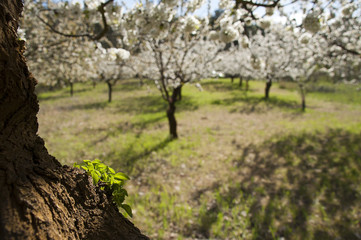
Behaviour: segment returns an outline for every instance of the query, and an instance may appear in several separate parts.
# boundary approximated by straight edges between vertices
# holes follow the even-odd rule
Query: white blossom
[[[200,26],[200,23],[198,19],[193,16],[188,16],[185,20],[185,22],[184,31],[188,33],[198,30]]]
[[[209,32],[209,39],[215,41],[219,39],[219,33],[216,31],[213,30]]]
[[[25,30],[20,28],[18,28],[17,33],[20,40],[26,41],[26,36],[25,38],[26,35]]]
[[[230,42],[236,39],[238,36],[239,35],[236,29],[231,26],[228,27],[223,29],[221,29],[220,34],[220,40],[226,43]]]
[[[259,22],[260,27],[264,29],[268,29],[270,27],[271,23],[270,21],[265,19],[261,19]]]
[[[107,51],[108,57],[110,61],[114,61],[118,59],[123,60],[124,60],[128,59],[130,55],[129,51],[119,48],[108,48]]]
[[[309,33],[305,33],[301,35],[299,39],[302,44],[308,44],[311,38],[311,35]]]

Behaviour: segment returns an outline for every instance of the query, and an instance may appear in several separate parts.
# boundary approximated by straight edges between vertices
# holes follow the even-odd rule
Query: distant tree
[[[147,2],[142,5],[139,5],[127,14],[127,24],[129,41],[135,42],[139,41],[141,48],[139,55],[149,64],[147,76],[154,80],[157,87],[160,91],[162,97],[167,103],[168,107],[166,112],[168,120],[170,136],[173,138],[178,138],[177,123],[175,115],[176,109],[176,103],[182,99],[182,87],[186,84],[199,80],[206,75],[210,64],[217,52],[218,48],[212,42],[207,41],[208,25],[208,19],[199,19],[193,15],[193,12],[201,6],[201,1],[163,1],[158,4]],[[177,11],[181,11],[182,14],[176,15]],[[180,5],[184,9],[179,9]]]

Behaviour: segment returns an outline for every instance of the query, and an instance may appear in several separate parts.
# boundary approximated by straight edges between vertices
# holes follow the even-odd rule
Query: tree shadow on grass
[[[49,95],[45,96],[41,94],[38,95],[38,99],[41,103],[42,102],[53,100],[56,100],[66,98],[70,98],[70,96],[68,95],[63,94],[59,95]]]
[[[160,150],[165,148],[171,141],[174,141],[169,137],[168,137],[154,144],[152,147],[146,148],[141,152],[139,152],[135,151],[136,146],[139,145],[139,141],[135,140],[124,149],[118,152],[113,152],[108,154],[105,158],[108,159],[118,159],[115,161],[111,161],[113,162],[112,167],[116,169],[123,169],[130,174],[133,170],[136,164],[140,159],[148,157],[152,152],[156,152]],[[144,170],[144,167],[140,168]]]
[[[124,81],[119,81],[119,83],[117,83],[113,89],[113,92],[122,92],[137,91],[141,88],[142,88],[139,84],[139,80],[128,80]],[[107,94],[107,91],[106,92]]]
[[[71,94],[70,96],[70,91],[69,87],[65,88],[57,88],[54,90],[48,90],[50,89],[44,90],[39,90],[37,93],[37,94],[39,101],[43,101],[56,100],[66,98],[68,98],[70,102],[72,98]],[[77,97],[77,94],[90,91],[92,88],[89,87],[83,84],[79,84],[79,85],[76,84],[75,83],[73,92],[74,96],[72,97]],[[50,96],[49,93],[52,93]],[[78,85],[78,89],[77,87]]]
[[[100,132],[105,132],[104,136],[101,137],[91,142],[91,146],[92,145],[98,144],[105,141],[110,137],[115,136],[119,134],[119,132],[125,133],[130,132],[134,132],[136,133],[136,137],[138,137],[143,133],[144,129],[148,128],[149,126],[161,121],[165,119],[166,118],[165,114],[164,116],[155,116],[144,120],[140,119],[133,123],[131,122],[123,122],[109,126],[106,128],[93,128],[88,131],[97,133]],[[111,129],[113,130],[108,130]]]
[[[245,94],[240,93],[239,95],[235,95],[232,97],[221,100],[216,100],[211,103],[215,105],[231,106],[237,103],[244,103],[240,106],[238,106],[231,109],[231,112],[248,113],[246,114],[264,112],[271,109],[275,108],[286,109],[293,109],[297,110],[300,109],[300,105],[297,101],[291,100],[287,100],[280,98],[276,96],[270,97],[267,101],[262,97],[252,96],[248,96]]]
[[[72,110],[82,110],[99,109],[103,109],[108,106],[110,106],[114,108],[116,112],[123,113],[131,113],[135,114],[140,113],[144,114],[164,112],[165,114],[167,107],[167,103],[159,96],[146,95],[148,96],[133,96],[122,99],[113,103],[109,103],[104,101],[73,105],[66,108]],[[193,111],[199,108],[197,104],[190,96],[185,96],[181,101],[176,104],[177,108],[176,113],[183,111]]]
[[[359,239],[361,232],[361,194],[360,190],[361,174],[361,135],[337,129],[333,129],[324,133],[318,132],[312,134],[306,133],[275,138],[258,146],[250,145],[243,150],[243,154],[234,161],[239,178],[228,183],[232,187],[224,191],[217,189],[213,190],[222,192],[222,198],[227,202],[230,210],[238,203],[234,200],[241,195],[251,200],[249,216],[250,223],[249,227],[253,232],[253,239],[273,239],[283,237],[287,239]],[[211,219],[222,211],[222,204],[217,204],[199,218]],[[200,231],[210,231],[212,221],[208,227],[200,226]]]
[[[201,84],[203,89],[207,91],[214,92],[228,92],[236,90],[241,92],[242,91],[241,87],[237,84],[231,83],[230,79],[229,82],[223,81],[212,81],[202,82]],[[248,92],[252,92],[255,90],[251,89],[248,89]],[[236,79],[235,80],[236,82]]]

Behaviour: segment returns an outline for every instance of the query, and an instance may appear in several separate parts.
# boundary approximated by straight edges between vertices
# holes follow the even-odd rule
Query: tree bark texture
[[[63,166],[53,157],[48,154],[43,141],[37,134],[38,124],[36,115],[39,108],[37,98],[34,92],[36,81],[32,76],[27,67],[23,56],[20,42],[17,40],[16,31],[22,8],[22,0],[0,0],[0,7],[0,192],[1,196],[0,205],[0,239],[97,239],[147,239],[130,221],[123,217],[107,195],[99,189],[93,186],[90,177],[81,170]]]
[[[272,80],[268,80],[266,83],[265,92],[265,99],[269,99],[269,95],[272,84]]]
[[[108,102],[110,103],[112,100],[112,84],[109,82],[107,82],[108,90]]]

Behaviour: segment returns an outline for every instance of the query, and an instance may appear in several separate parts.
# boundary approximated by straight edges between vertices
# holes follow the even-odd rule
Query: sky
[[[205,0],[206,4],[203,5],[201,9],[197,10],[194,14],[201,17],[206,17],[208,13],[208,0]],[[211,6],[211,13],[212,15],[215,11],[215,10],[219,9],[219,1],[221,0],[210,0]],[[286,19],[280,16],[278,12],[276,11],[272,18],[273,21],[281,23],[285,23]],[[130,8],[131,8],[138,2],[140,2],[137,0],[118,0],[119,2],[123,2],[124,4]],[[258,8],[255,13],[260,16],[263,16],[265,11],[264,8]],[[302,15],[301,13],[299,14],[294,16],[294,17],[299,25],[302,21]]]
[[[208,2],[209,0],[204,0],[205,3],[200,10],[199,8],[194,14],[200,17],[206,17],[208,14]],[[139,2],[145,0],[114,0],[120,4],[127,6],[129,9],[133,8],[135,4]],[[284,23],[287,21],[286,20],[283,16],[282,18],[276,10],[275,13],[271,18],[273,22]],[[210,10],[212,16],[214,12],[215,12],[215,10],[219,9],[219,1],[222,1],[220,0],[210,0],[211,8]],[[294,19],[295,17],[297,24],[300,24],[302,21],[303,14],[299,12],[300,13],[292,14]],[[263,16],[265,12],[264,8],[260,7],[255,11],[256,15],[261,16]],[[287,12],[292,12],[292,7],[288,7],[284,10]],[[293,4],[293,7],[299,8],[300,7],[296,5],[298,4]],[[78,1],[83,2],[83,0],[72,0],[74,1]]]
[[[207,4],[205,4],[202,8],[196,11],[195,14],[198,16],[203,17],[207,16]],[[119,2],[123,2],[124,4],[130,8],[136,4],[136,3],[140,1],[137,0],[118,0]],[[213,14],[215,10],[219,9],[218,8],[219,2],[219,0],[211,0],[211,14]],[[205,2],[208,2],[208,0],[205,0]]]

